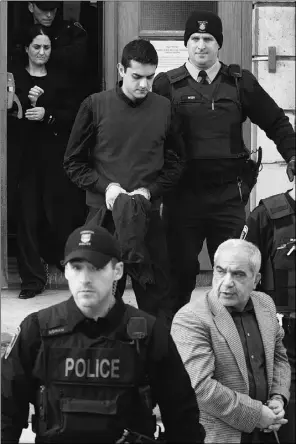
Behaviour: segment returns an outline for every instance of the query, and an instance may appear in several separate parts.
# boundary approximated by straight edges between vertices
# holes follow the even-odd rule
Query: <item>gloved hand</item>
[[[286,171],[290,182],[292,182],[294,179],[295,174],[296,176],[296,156],[292,156],[287,165],[287,167]]]
[[[148,200],[150,200],[151,194],[150,196],[150,191],[148,189],[144,188],[140,188],[135,190],[134,191],[129,193],[130,197],[131,196],[138,194],[142,195],[143,196]]]
[[[110,183],[106,189],[105,194],[105,200],[107,208],[107,209],[112,211],[114,203],[119,194],[124,193],[128,194],[127,193],[118,183]]]

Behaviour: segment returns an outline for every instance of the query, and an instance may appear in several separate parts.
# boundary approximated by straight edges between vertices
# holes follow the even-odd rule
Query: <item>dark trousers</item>
[[[209,255],[212,265],[215,252],[220,243],[230,238],[240,237],[245,221],[245,205],[249,196],[249,189],[246,184],[242,183],[242,198],[241,198],[237,182],[217,185],[201,185],[195,189],[184,186],[180,186],[177,192],[166,200],[164,208],[164,217],[166,225],[168,248],[171,266],[171,297],[174,301],[174,313],[190,300],[191,294],[195,287],[196,277],[199,272],[198,256],[201,251],[204,240],[206,240]]]
[[[288,419],[288,423],[280,428],[279,433],[278,431],[280,443],[295,443],[296,438],[295,433],[295,378],[296,380],[295,371],[296,355],[295,332],[295,317],[291,317],[288,315],[284,315],[283,322],[283,328],[285,332],[283,343],[286,348],[289,361],[291,368],[291,376],[290,399],[288,405],[285,410],[286,413],[285,418]]]
[[[158,210],[151,210],[149,224],[145,240],[146,245],[152,265],[154,277],[154,284],[147,284],[145,288],[138,283],[135,279],[131,277],[132,285],[136,298],[139,309],[162,319],[168,327],[172,319],[172,310],[171,301],[169,297],[169,273],[167,249],[165,233],[163,223]],[[118,293],[121,297],[125,290],[127,274],[125,272],[124,275],[117,285]],[[104,223],[104,227],[113,234],[115,230],[113,219],[110,216]],[[89,214],[86,223],[90,221],[96,214],[99,210],[95,208],[90,208]]]
[[[60,262],[63,258],[64,246],[68,236],[76,227],[83,224],[85,217],[84,193],[74,187],[64,173],[61,166],[50,173],[46,171],[40,171],[36,168],[26,169],[20,178],[19,189],[19,198],[20,202],[17,237],[18,243],[18,266],[21,279],[21,290],[42,290],[46,284],[47,278],[42,259],[47,263],[55,265],[60,268]]]

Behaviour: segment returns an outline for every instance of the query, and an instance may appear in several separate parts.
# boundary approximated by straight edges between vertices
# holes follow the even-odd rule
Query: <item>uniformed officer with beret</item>
[[[125,429],[153,438],[155,430],[155,419],[152,408],[158,403],[165,430],[165,439],[169,442],[189,442],[202,443],[204,439],[204,429],[199,423],[199,411],[194,391],[177,349],[166,327],[154,317],[123,302],[117,295],[114,286],[124,273],[118,241],[105,229],[100,227],[92,229],[85,226],[75,230],[69,237],[65,249],[65,274],[72,296],[66,301],[31,314],[22,322],[16,335],[2,359],[2,443],[17,443],[24,428],[28,425],[29,402],[34,405],[35,413],[32,419],[32,425],[36,435],[36,442],[75,442],[79,443],[100,442],[126,442]]]
[[[213,264],[213,255],[219,244],[228,238],[239,237],[245,221],[245,208],[250,192],[256,181],[258,170],[243,142],[242,126],[247,117],[261,128],[276,145],[279,152],[288,164],[287,172],[291,181],[295,173],[295,135],[288,118],[261,86],[251,72],[236,65],[227,66],[219,60],[218,53],[223,43],[222,20],[214,13],[200,10],[192,13],[185,24],[184,43],[188,50],[188,60],[183,66],[158,75],[154,81],[153,91],[169,98],[173,103],[185,144],[187,160],[187,168],[177,190],[165,203],[164,214],[167,220],[169,248],[173,270],[172,277],[172,287],[173,295],[176,299],[176,310],[189,301],[199,271],[198,256],[206,239],[210,259]]]

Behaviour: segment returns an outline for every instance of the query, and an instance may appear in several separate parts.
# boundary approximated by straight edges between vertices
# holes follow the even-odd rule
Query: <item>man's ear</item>
[[[118,71],[119,75],[123,78],[125,73],[125,70],[122,64],[120,63],[118,63],[117,66]]]
[[[261,273],[257,273],[254,284],[254,285],[255,290],[257,286],[261,279]]]
[[[32,2],[28,2],[28,10],[32,13],[33,13],[34,7]]]
[[[67,264],[65,265],[64,274],[67,281],[68,281],[69,273],[69,265]]]
[[[116,281],[120,280],[123,275],[124,270],[124,266],[123,262],[117,262],[114,268],[115,273],[114,276],[114,280]]]

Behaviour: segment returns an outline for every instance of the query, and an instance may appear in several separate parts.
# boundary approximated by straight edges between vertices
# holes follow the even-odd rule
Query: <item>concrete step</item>
[[[54,266],[49,265],[48,273],[49,272],[47,285],[46,288],[50,290],[51,289],[67,289],[67,282],[64,276],[64,273],[59,270]],[[17,266],[17,262],[15,257],[8,257],[8,267],[9,287],[10,289],[19,288],[20,286],[20,279]],[[201,271],[196,280],[196,287],[202,287],[211,285],[212,277],[212,271]],[[126,286],[127,290],[128,289],[132,288],[130,279],[128,276]]]

